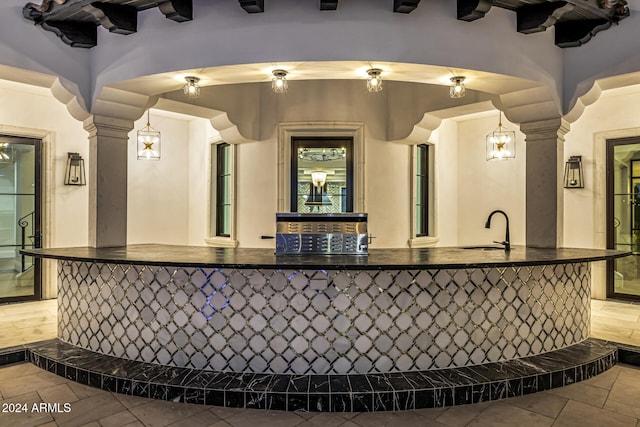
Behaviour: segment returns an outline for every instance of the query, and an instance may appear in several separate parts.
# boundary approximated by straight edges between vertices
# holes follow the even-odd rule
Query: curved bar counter
[[[123,359],[198,370],[234,373],[307,375],[388,374],[473,366],[525,358],[566,348],[587,340],[590,330],[590,262],[627,255],[619,251],[575,249],[538,249],[515,247],[511,250],[444,248],[371,250],[368,256],[276,256],[270,249],[238,249],[152,245],[134,245],[123,248],[79,248],[30,250],[24,254],[59,260],[59,339],[74,346]]]

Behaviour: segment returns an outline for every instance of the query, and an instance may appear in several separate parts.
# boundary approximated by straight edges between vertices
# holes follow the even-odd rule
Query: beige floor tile
[[[215,407],[209,407],[208,410],[213,413],[221,419],[225,419],[232,416],[237,415],[246,411],[246,409],[240,408],[235,408],[217,407],[213,406]]]
[[[512,398],[505,401],[507,403],[514,406],[552,418],[556,418],[569,400],[567,398],[546,392],[541,392],[528,395]]]
[[[488,402],[482,403],[470,405],[462,405],[449,408],[436,418],[435,421],[448,426],[458,426],[467,424],[477,417],[493,403]]]
[[[71,389],[68,384],[61,384],[55,386],[39,390],[38,389],[38,393],[42,399],[43,402],[48,403],[72,403],[80,399],[75,395]]]
[[[615,401],[626,405],[633,406],[640,406],[640,402],[637,397],[640,393],[640,384],[634,384],[624,383],[620,380],[622,377],[614,384],[608,396],[608,400]]]
[[[627,367],[620,367],[621,371],[618,379],[616,383],[638,388],[640,387],[640,370]]]
[[[336,427],[341,425],[345,423],[348,419],[342,417],[338,414],[330,413],[319,413],[312,417],[307,420],[307,425],[319,427]]]
[[[548,392],[568,399],[574,400],[602,408],[609,393],[606,389],[596,387],[580,382],[581,383],[572,384],[567,386],[554,389]]]
[[[508,404],[508,401],[503,401],[493,404],[467,425],[470,426],[499,426],[512,427],[516,426],[537,427],[550,426],[555,422],[553,418],[548,417]]]
[[[121,412],[125,410],[124,406],[122,405],[108,393],[101,393],[101,394],[71,403],[71,409],[70,413],[53,414],[54,419],[57,423],[66,427],[84,426],[84,425]]]
[[[103,393],[103,391],[97,388],[91,387],[71,381],[68,381],[66,384],[80,400],[83,399]]]
[[[177,421],[169,425],[169,427],[194,427],[207,426],[214,425],[218,423],[222,420],[214,414],[206,410],[194,415]]]
[[[42,373],[43,370],[30,363],[19,363],[0,367],[0,382],[2,382],[9,379],[21,377],[27,375]]]
[[[203,405],[198,405],[152,400],[148,400],[148,403],[128,409],[135,416],[146,426],[151,427],[166,426],[182,419],[187,418],[201,412],[207,411],[208,408]]]
[[[147,427],[144,424],[139,421],[135,421],[135,422],[128,424],[122,427]],[[195,427],[197,426],[192,426]]]
[[[223,420],[220,421],[216,422],[216,423],[209,426],[207,427],[233,427],[225,421]],[[257,425],[256,427],[258,427]],[[260,427],[262,427],[261,425]]]
[[[120,427],[138,421],[136,417],[131,413],[127,410],[108,416],[98,420],[99,424],[103,427]],[[196,426],[197,424],[192,425]]]
[[[625,415],[636,418],[640,418],[640,407],[636,406],[628,405],[612,399],[608,399],[605,403],[604,408],[613,412]]]
[[[20,377],[20,381],[4,381],[0,384],[0,388],[5,399],[20,395],[29,392],[43,389],[64,383],[68,380],[40,369],[40,372],[27,375]]]
[[[235,427],[255,427],[259,425],[261,426],[280,427],[288,427],[295,426],[301,423],[305,420],[296,414],[291,412],[275,411],[247,410],[245,412],[226,418],[225,421]]]
[[[601,427],[605,426],[610,427],[635,427],[637,422],[636,418],[631,417],[604,409],[599,408],[579,402],[573,401],[569,401],[554,423],[554,427]]]
[[[350,421],[361,427],[420,427],[428,425],[429,426],[443,426],[443,424],[425,417],[414,411],[403,412],[385,412],[363,413],[351,419]]]
[[[120,403],[128,409],[132,408],[149,403],[151,401],[146,398],[136,396],[132,396],[116,393],[112,393],[112,396],[117,399]],[[97,390],[92,388],[90,389]]]
[[[427,409],[418,409],[413,411],[422,417],[434,420],[443,413],[447,411],[450,408],[431,408]]]
[[[31,412],[27,412],[25,413],[0,413],[0,427],[30,427],[48,423],[53,421],[53,417],[49,413]]]
[[[583,383],[592,386],[605,389],[610,390],[617,379],[622,369],[618,366],[614,366],[608,370],[594,377],[584,381]]]

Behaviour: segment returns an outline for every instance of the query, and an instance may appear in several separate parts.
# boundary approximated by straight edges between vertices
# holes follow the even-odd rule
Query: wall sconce
[[[382,89],[382,76],[381,78],[382,69],[372,68],[367,71],[368,76],[367,83],[367,88],[369,92],[380,92]]]
[[[564,180],[564,188],[584,188],[583,170],[581,160],[581,156],[570,156],[568,160],[565,165]]]
[[[12,146],[8,143],[0,143],[0,164],[12,164],[13,162],[13,150]]]
[[[499,125],[495,130],[486,136],[486,160],[499,159],[514,159],[516,154],[515,145],[516,141],[515,136],[515,131],[510,131],[503,127],[501,120],[502,111],[500,111]]]
[[[77,153],[73,152],[69,152],[66,167],[64,185],[74,185],[79,186],[86,185],[84,159]]]
[[[466,93],[466,89],[464,84],[465,76],[455,76],[450,79],[452,84],[450,87],[450,98],[460,98],[464,97]]]
[[[276,93],[286,93],[288,89],[288,82],[286,78],[287,72],[284,70],[279,69],[277,70],[273,70],[272,86],[272,90]]]
[[[185,77],[186,82],[183,88],[184,95],[190,98],[196,98],[200,96],[200,91],[201,89],[199,83],[200,79],[198,77],[189,76]]]
[[[137,132],[137,160],[160,160],[160,145],[161,143],[160,132],[154,129],[150,126],[149,109],[147,112],[147,126]]]

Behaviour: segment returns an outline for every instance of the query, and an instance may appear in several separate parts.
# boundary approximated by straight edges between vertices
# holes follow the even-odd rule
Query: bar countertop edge
[[[81,247],[33,249],[21,249],[22,254],[41,258],[87,262],[144,265],[234,268],[263,268],[296,269],[317,268],[354,270],[361,269],[397,270],[467,268],[561,264],[608,260],[629,255],[632,252],[605,249],[561,248],[536,248],[512,245],[511,252],[506,252],[501,248],[485,247],[388,248],[370,249],[368,255],[275,255],[273,249],[265,248],[218,248],[214,247],[155,244],[135,244],[122,247],[101,248]]]

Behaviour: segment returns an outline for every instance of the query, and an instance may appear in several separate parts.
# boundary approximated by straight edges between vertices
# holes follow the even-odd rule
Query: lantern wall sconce
[[[84,159],[77,153],[73,152],[69,152],[66,167],[64,185],[70,185],[81,186],[86,184]]]
[[[581,160],[581,156],[570,156],[568,160],[565,165],[564,180],[564,188],[584,188],[583,170]]]
[[[455,76],[450,79],[451,83],[450,90],[450,97],[455,99],[464,97],[466,93],[466,89],[464,84],[465,78],[464,76]]]

